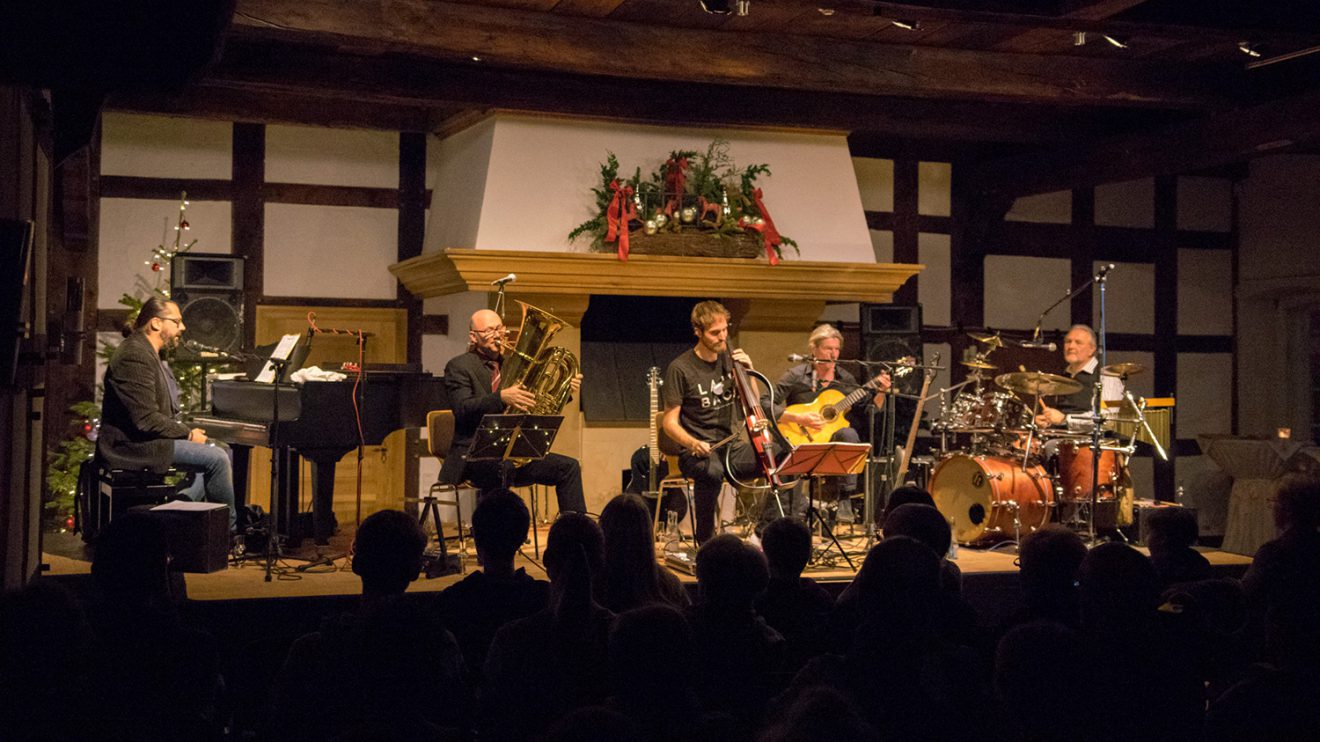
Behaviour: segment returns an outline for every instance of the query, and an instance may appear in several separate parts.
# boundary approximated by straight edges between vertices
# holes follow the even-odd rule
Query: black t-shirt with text
[[[713,442],[727,437],[732,429],[732,406],[735,400],[735,391],[731,377],[722,359],[711,362],[704,361],[692,350],[688,350],[669,364],[664,377],[663,396],[665,408],[681,407],[680,422],[691,435],[706,442]]]

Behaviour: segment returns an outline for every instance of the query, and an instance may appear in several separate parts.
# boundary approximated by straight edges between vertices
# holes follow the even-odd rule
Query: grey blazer
[[[190,428],[174,418],[173,405],[159,355],[141,332],[136,332],[121,343],[112,355],[104,379],[104,393],[100,431],[97,443],[98,455],[109,467],[119,469],[146,469],[159,473],[167,472],[173,459],[173,439],[187,439]]]

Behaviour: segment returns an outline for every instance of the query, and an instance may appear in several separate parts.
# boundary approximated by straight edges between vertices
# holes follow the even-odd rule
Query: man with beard
[[[500,376],[506,331],[501,316],[490,310],[478,310],[470,318],[468,351],[450,360],[445,368],[444,377],[455,419],[454,439],[440,472],[439,481],[448,485],[467,480],[478,488],[480,496],[501,488],[503,461],[467,461],[466,456],[480,421],[485,415],[512,413],[530,408],[535,402],[535,396],[519,384],[502,389]],[[551,484],[555,486],[560,512],[586,512],[580,466],[578,460],[551,452],[543,459],[530,462],[513,470],[509,485]],[[581,379],[580,373],[571,382],[572,392],[577,395]]]
[[[177,303],[154,296],[145,302],[130,332],[112,355],[105,374],[101,424],[97,445],[99,458],[111,469],[148,470],[163,474],[173,467],[199,472],[199,477],[186,493],[189,497],[227,505],[231,530],[235,529],[236,517],[231,459],[227,450],[210,442],[202,429],[189,427],[180,421],[179,387],[170,367],[161,357],[161,353],[178,345],[186,328]]]

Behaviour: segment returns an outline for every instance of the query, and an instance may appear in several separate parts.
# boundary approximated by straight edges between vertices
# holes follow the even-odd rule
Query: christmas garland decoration
[[[755,184],[759,176],[771,174],[768,164],[755,164],[740,169],[728,154],[729,142],[717,139],[712,142],[704,153],[686,150],[673,150],[660,166],[644,177],[639,166],[630,178],[619,178],[619,161],[611,151],[600,168],[600,184],[591,189],[596,201],[597,215],[573,229],[568,236],[570,242],[589,235],[591,249],[595,251],[615,251],[620,260],[626,261],[637,233],[652,235],[663,232],[700,234],[726,240],[750,233],[758,235],[768,261],[775,266],[783,257],[782,246],[787,245],[799,253],[797,243],[777,230],[763,199],[762,189]]]

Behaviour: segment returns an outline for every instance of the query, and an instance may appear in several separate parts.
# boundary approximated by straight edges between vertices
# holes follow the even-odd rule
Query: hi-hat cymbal
[[[1072,394],[1082,389],[1081,383],[1067,377],[1043,372],[1015,372],[998,376],[995,380],[998,385],[1008,390],[1027,395],[1050,396]]]
[[[984,359],[979,358],[969,361],[961,361],[961,364],[968,368],[987,370],[995,370],[997,366],[985,362]]]
[[[1123,362],[1106,366],[1101,369],[1101,373],[1106,376],[1123,377],[1127,377],[1145,372],[1146,367],[1140,364],[1131,362]]]

